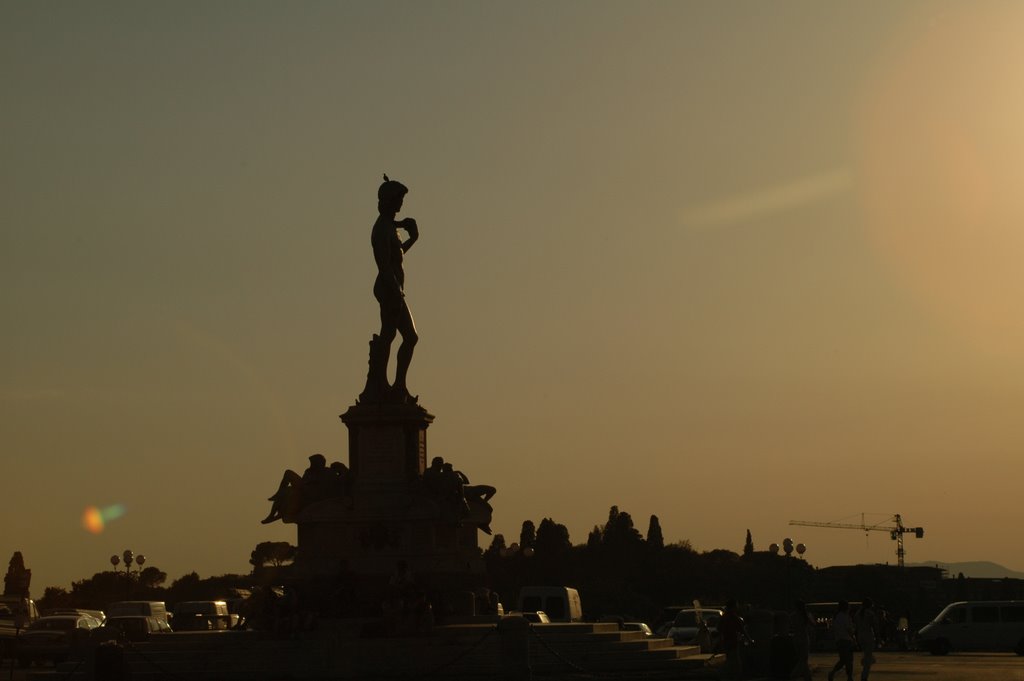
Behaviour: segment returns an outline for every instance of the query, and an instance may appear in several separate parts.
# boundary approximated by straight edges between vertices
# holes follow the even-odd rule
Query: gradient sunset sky
[[[513,541],[524,519],[554,518],[581,544],[615,503],[645,532],[650,514],[658,515],[666,540],[740,551],[748,527],[759,550],[786,537],[805,542],[813,565],[896,562],[888,534],[788,527],[790,519],[875,523],[897,513],[927,534],[907,541],[908,561],[990,560],[1024,571],[1020,482],[1024,447],[1024,52],[1024,4],[1009,2],[271,2],[216,2],[0,2],[0,358],[4,510],[0,517],[0,561],[19,549],[32,570],[34,595],[108,568],[109,556],[129,547],[169,574],[243,572],[256,542],[295,539],[294,525],[260,525],[284,468],[302,471],[312,453],[347,462],[347,433],[339,418],[363,388],[369,337],[378,327],[369,236],[382,172],[410,186],[402,216],[416,217],[422,236],[406,259],[407,295],[421,335],[408,382],[435,419],[428,450],[497,491],[493,528]],[[119,506],[100,533],[82,528],[83,511]]]

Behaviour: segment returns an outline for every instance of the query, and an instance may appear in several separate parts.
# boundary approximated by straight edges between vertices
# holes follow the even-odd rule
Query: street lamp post
[[[780,547],[788,558],[795,551],[802,558],[807,548],[805,544],[801,543],[794,544],[793,540],[787,537],[783,541],[781,546],[777,543],[772,543],[769,547],[769,551],[775,555],[779,555]]]
[[[786,558],[790,558],[795,550],[801,559],[807,548],[804,543],[794,543],[792,539],[787,537],[783,541],[781,546],[777,543],[772,543],[769,547],[769,551],[774,555],[779,555],[780,547],[785,554]],[[788,560],[785,567],[785,575],[787,607],[793,605],[787,602],[792,600],[791,577],[791,567]]]
[[[126,589],[126,596],[130,596],[131,586],[131,567],[133,563],[137,565],[139,573],[147,558],[142,554],[136,556],[132,550],[126,548],[120,556],[113,554],[110,559],[112,565],[116,574],[119,565],[123,560],[125,567]]]

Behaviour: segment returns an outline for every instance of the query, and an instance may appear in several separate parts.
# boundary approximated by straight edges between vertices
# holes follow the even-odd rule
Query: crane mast
[[[788,525],[795,526],[819,527],[843,529],[854,529],[866,532],[871,531],[883,531],[889,533],[891,539],[897,541],[897,550],[898,566],[903,569],[905,562],[904,534],[912,533],[917,538],[922,538],[924,534],[924,528],[920,527],[909,528],[904,525],[900,514],[896,514],[884,522],[873,525],[867,525],[862,514],[861,524],[823,522],[791,520]]]

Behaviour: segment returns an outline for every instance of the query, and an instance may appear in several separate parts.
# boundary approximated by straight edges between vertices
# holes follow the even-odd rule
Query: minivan
[[[933,620],[919,631],[917,641],[918,647],[937,655],[944,655],[951,651],[1012,651],[1024,656],[1024,601],[963,601],[949,604]]]
[[[174,631],[180,631],[222,630],[230,627],[230,617],[226,601],[221,600],[211,601],[188,601],[177,603],[173,610],[174,616]]]
[[[520,590],[518,601],[518,610],[522,612],[535,611],[542,611],[546,613],[551,622],[577,622],[582,620],[582,609],[579,593],[575,588],[567,587],[541,586],[526,586]]]
[[[168,622],[168,615],[165,602],[161,601],[120,601],[109,604],[104,611],[107,617],[128,616],[149,616]]]

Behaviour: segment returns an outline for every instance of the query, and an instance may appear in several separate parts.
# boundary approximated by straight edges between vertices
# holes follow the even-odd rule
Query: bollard
[[[530,681],[532,674],[530,664],[530,643],[531,625],[526,619],[520,616],[505,616],[497,623],[497,630],[500,637],[502,676],[508,681]]]
[[[124,663],[124,647],[116,641],[106,641],[99,644],[95,649],[94,676],[95,681],[124,681],[125,676]]]

